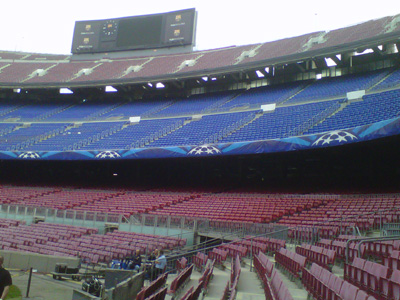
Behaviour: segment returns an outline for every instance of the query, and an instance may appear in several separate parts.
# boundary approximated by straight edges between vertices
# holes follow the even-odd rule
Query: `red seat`
[[[381,290],[380,279],[382,278],[387,279],[389,275],[389,268],[378,263],[374,263],[373,266],[368,275],[368,282],[367,286],[366,286],[369,291],[378,295],[380,295],[379,294]]]
[[[368,295],[365,291],[362,290],[358,290],[358,292],[356,298],[353,300],[375,300],[377,299],[372,296]]]
[[[346,281],[343,282],[343,283],[339,294],[342,300],[352,300],[356,299],[357,291],[358,293],[358,288],[350,283]]]
[[[365,260],[361,258],[355,257],[351,265],[347,264],[345,264],[344,273],[344,279],[347,280],[352,283],[361,282],[361,275],[366,261]]]
[[[375,265],[374,263],[370,261],[366,261],[363,268],[361,272],[361,279],[359,282],[358,279],[355,283],[355,284],[364,289],[367,290],[370,283],[369,281],[370,279],[370,275]]]
[[[342,289],[343,284],[345,281],[339,277],[337,277],[334,283],[334,285],[332,289],[332,295],[331,299],[333,300],[340,299],[339,297],[341,289]]]
[[[400,268],[400,251],[398,250],[393,250],[391,256],[387,259],[389,259],[389,267],[394,270],[399,270]]]
[[[391,277],[389,281],[389,299],[400,300],[400,271],[398,270],[393,270],[392,276]]]
[[[328,294],[328,282],[329,282],[331,277],[335,275],[326,269],[323,269],[320,274],[320,276],[318,279],[317,288],[318,298],[321,299],[325,299],[325,295]]]

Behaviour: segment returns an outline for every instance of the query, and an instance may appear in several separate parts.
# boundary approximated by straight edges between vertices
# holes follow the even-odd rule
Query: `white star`
[[[213,149],[207,149],[206,153],[208,154],[212,154],[213,153]]]
[[[338,141],[339,142],[343,142],[341,141],[347,142],[346,136],[340,136],[339,134]],[[350,136],[352,139],[354,138]]]
[[[331,140],[332,142],[331,136],[327,136],[329,137],[323,141],[322,145],[326,144],[330,144]]]

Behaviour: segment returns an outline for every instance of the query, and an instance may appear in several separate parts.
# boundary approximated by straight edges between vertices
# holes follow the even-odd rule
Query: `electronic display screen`
[[[145,49],[186,45],[193,45],[194,41],[196,20],[196,13],[195,9],[184,10],[171,12],[160,14],[112,19],[103,20],[81,21],[76,21],[75,26],[71,52],[75,54],[130,50]]]

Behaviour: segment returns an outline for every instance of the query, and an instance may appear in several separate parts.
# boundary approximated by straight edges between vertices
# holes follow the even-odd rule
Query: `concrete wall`
[[[79,261],[77,258],[61,257],[45,255],[23,252],[18,252],[2,250],[1,249],[0,253],[4,258],[4,265],[6,268],[13,269],[27,270],[31,268],[31,267],[39,272],[46,273],[54,272],[57,263],[62,263],[67,264],[69,268],[77,268]]]
[[[105,289],[105,294],[107,295],[107,299],[115,300],[119,300],[136,299],[137,294],[139,293],[142,288],[144,284],[144,272],[142,272],[127,278],[123,281],[119,283],[114,287],[110,289]],[[113,275],[112,270],[108,269],[106,271],[106,281],[107,279],[107,271],[112,272],[108,275]]]

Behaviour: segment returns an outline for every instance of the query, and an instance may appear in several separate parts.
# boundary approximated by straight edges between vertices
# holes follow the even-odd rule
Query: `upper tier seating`
[[[108,98],[104,101],[84,100],[77,102],[69,102],[64,98],[57,100],[28,101],[17,98],[14,102],[9,99],[0,101],[0,130],[1,150],[6,151],[118,150],[147,147],[198,146],[203,144],[267,140],[345,129],[395,118],[400,114],[400,89],[368,92],[361,101],[345,101],[345,91],[370,87],[385,75],[387,71],[377,71],[369,73],[356,74],[314,81],[303,89],[305,82],[296,82],[250,89],[193,95],[187,98],[175,98],[127,101],[117,96]],[[275,111],[262,112],[261,104],[276,103]],[[129,117],[142,117],[138,124],[129,123]],[[385,79],[396,77],[397,70]]]
[[[314,117],[336,104],[336,102],[329,102],[323,102],[301,105],[295,106],[279,107],[273,112],[269,113],[265,113],[242,128],[223,138],[222,138],[221,142],[236,142],[254,140],[259,140],[283,138],[291,135],[289,134],[308,122],[312,121]]]
[[[41,139],[45,139],[55,134],[60,134],[64,133],[69,124],[63,123],[33,123],[29,126],[14,127],[14,130],[0,137],[0,150],[18,150],[23,149],[27,147],[31,147],[35,143],[41,140]]]
[[[315,133],[348,128],[375,123],[380,121],[394,118],[398,116],[400,112],[400,90],[393,90],[375,94],[367,95],[363,97],[363,101],[359,102],[351,103],[344,108],[343,110],[328,118],[325,121],[310,129],[307,133]]]
[[[303,90],[284,103],[287,104],[291,103],[291,104],[311,101],[315,101],[316,99],[333,98],[345,98],[347,92],[362,90],[366,90],[385,76],[388,73],[385,71],[378,71],[362,74],[355,74],[338,77],[321,79],[313,82]]]
[[[218,115],[210,115],[204,116],[199,120],[194,120],[177,130],[172,132],[170,134],[160,138],[150,143],[147,147],[162,147],[180,145],[196,145],[203,144],[204,140],[217,133],[231,127],[236,128],[240,125],[242,120],[254,117],[254,112],[241,112],[239,113],[230,113]]]
[[[393,72],[388,75],[385,79],[371,89],[373,91],[374,91],[387,88],[391,88],[397,86],[398,86],[400,79],[400,70],[394,70]]]

